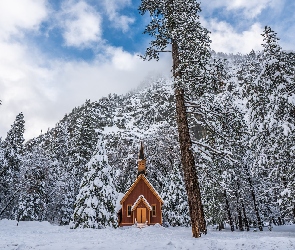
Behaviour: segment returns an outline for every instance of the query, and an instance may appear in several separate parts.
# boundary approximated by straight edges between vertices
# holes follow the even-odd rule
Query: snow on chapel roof
[[[138,206],[141,201],[143,201],[143,202],[147,207],[149,210],[150,212],[152,209],[152,208],[148,201],[147,201],[143,195],[140,195],[132,206],[131,208],[131,212],[132,211]]]
[[[121,201],[120,202],[121,206],[122,204],[127,198],[132,191],[141,179],[144,181],[149,188],[159,201],[163,204],[164,202],[158,193],[152,185],[143,174],[139,175],[135,181],[124,195]]]

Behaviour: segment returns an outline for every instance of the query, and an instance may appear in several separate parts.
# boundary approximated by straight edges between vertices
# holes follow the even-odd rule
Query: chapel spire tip
[[[144,149],[142,141],[141,142],[140,149],[138,159],[140,160],[144,160],[145,159],[144,156]]]
[[[141,141],[140,148],[138,156],[138,172],[137,176],[140,176],[138,175],[142,174],[146,175],[146,160],[144,156],[144,147],[142,142]]]

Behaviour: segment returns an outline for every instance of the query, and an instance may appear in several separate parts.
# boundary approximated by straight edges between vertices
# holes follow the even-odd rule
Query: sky
[[[88,99],[95,101],[111,93],[123,94],[133,89],[153,76],[171,76],[171,55],[165,53],[159,61],[142,61],[138,55],[143,54],[150,40],[149,36],[142,34],[145,26],[150,21],[149,16],[141,16],[138,11],[140,0],[0,0],[0,99],[3,103],[0,107],[0,137],[5,138],[18,113],[23,112],[25,119],[25,139],[27,140],[47,131],[75,107],[81,105]],[[211,31],[210,37],[212,41],[211,48],[218,52],[233,53],[249,53],[252,49],[261,50],[262,39],[261,34],[266,24],[278,33],[280,44],[285,50],[295,50],[295,0],[205,0],[200,3],[202,10],[200,16],[201,24]]]

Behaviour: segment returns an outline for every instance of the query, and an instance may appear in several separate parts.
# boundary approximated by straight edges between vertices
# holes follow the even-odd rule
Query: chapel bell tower
[[[140,148],[138,156],[138,172],[137,176],[139,176],[141,174],[146,175],[146,160],[144,156],[144,149],[142,141],[140,147]]]

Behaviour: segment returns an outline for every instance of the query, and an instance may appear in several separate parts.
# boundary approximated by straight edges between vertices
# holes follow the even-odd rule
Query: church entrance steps
[[[137,226],[139,228],[143,228],[147,226],[147,224],[145,223],[137,223],[136,227]]]

